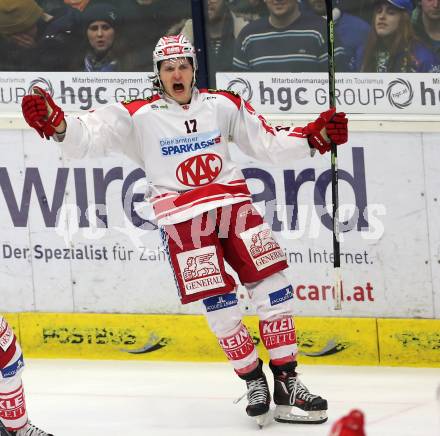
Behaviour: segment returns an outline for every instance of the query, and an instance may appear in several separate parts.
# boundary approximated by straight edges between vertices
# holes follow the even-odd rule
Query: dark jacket
[[[0,71],[68,71],[73,69],[77,62],[75,58],[80,39],[80,24],[79,12],[72,8],[66,6],[58,9],[50,13],[53,17],[50,21],[46,22],[41,19],[37,24],[38,31],[36,41],[36,46],[32,48],[23,48],[4,38],[0,38]]]
[[[413,22],[413,28],[416,34],[420,40],[440,57],[440,41],[434,40],[429,36],[425,29],[422,19],[422,13],[420,9],[418,9],[415,14],[415,18]]]

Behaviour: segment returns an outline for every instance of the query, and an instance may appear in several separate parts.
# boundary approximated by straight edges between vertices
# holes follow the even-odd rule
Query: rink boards
[[[195,361],[213,362],[226,360],[202,315],[153,315],[119,314],[11,313],[5,317],[17,333],[26,356],[40,358],[123,359],[132,360]],[[297,317],[296,324],[301,362],[309,364],[410,366],[429,367],[440,367],[440,320],[349,318],[321,318]],[[257,317],[247,315],[245,322],[259,350],[261,356],[267,359],[267,353],[259,339]]]
[[[51,141],[43,140],[31,130],[5,129],[0,128],[0,211],[0,312],[202,314],[199,304],[181,306],[177,294],[174,279],[155,223],[150,220],[151,209],[144,197],[147,188],[145,174],[127,159],[115,154],[102,158],[70,159]],[[440,133],[404,132],[354,132],[338,154],[340,187],[341,251],[343,317],[440,319],[440,202],[438,196],[440,180]],[[230,146],[249,186],[255,205],[262,212],[284,250],[290,266],[286,274],[293,287],[295,302],[295,315],[305,317],[336,317],[331,296],[334,280],[332,253],[331,176],[329,155],[282,163],[282,168],[254,162],[240,154],[240,150]],[[240,286],[237,296],[246,315],[254,315],[247,303],[245,290]]]

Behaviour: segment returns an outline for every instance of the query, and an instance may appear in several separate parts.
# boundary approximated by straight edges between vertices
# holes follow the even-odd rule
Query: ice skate
[[[236,403],[247,395],[248,403],[246,410],[247,415],[255,419],[260,429],[273,419],[272,418],[270,408],[271,397],[266,377],[262,370],[262,362],[260,358],[257,368],[248,374],[243,375],[239,375],[239,377],[246,381],[247,391],[242,397],[235,401]]]
[[[10,436],[10,434],[6,429],[3,424],[1,420],[0,421],[0,436]]]
[[[9,431],[5,428],[1,422],[0,423],[0,436],[54,436],[51,434],[47,433],[44,431],[35,426],[28,421],[28,423],[21,429],[17,431]]]
[[[275,366],[270,363],[270,367],[274,375],[274,401],[276,405],[274,416],[275,421],[286,423],[317,424],[327,422],[327,401],[319,396],[310,393],[304,385],[299,379],[295,370],[296,366],[296,361],[279,366]],[[294,409],[299,408],[302,412]]]

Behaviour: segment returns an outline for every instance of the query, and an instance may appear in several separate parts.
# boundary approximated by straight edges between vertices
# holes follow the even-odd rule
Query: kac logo
[[[217,155],[209,153],[191,157],[180,164],[176,171],[176,177],[183,185],[193,187],[205,185],[212,182],[220,174],[222,167],[222,159]]]
[[[227,86],[227,90],[232,91],[240,95],[243,100],[248,101],[252,100],[253,93],[252,88],[248,80],[246,80],[242,78],[235,78],[229,82]]]
[[[403,109],[411,104],[414,96],[414,93],[410,82],[404,80],[399,78],[390,82],[387,89],[387,96],[389,101],[391,105],[399,109]]]

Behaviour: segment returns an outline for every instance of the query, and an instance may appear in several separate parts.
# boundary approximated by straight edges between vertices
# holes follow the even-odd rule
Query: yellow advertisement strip
[[[301,362],[308,364],[349,365],[377,365],[379,362],[377,339],[376,320],[369,318],[296,318],[296,321]]]
[[[15,334],[18,339],[20,338],[20,329],[19,318],[19,314],[15,313],[0,313],[8,323],[12,329],[13,329]]]
[[[209,329],[205,317],[198,315],[149,315],[24,313],[20,314],[21,340],[25,355],[29,357],[56,358],[113,359],[190,361],[225,361],[225,357],[214,336]],[[373,365],[378,363],[376,320],[355,318],[351,319],[331,318],[296,318],[301,363],[313,364]],[[245,317],[244,321],[259,350],[261,356],[267,360],[268,354],[260,342],[257,317]]]
[[[381,364],[391,366],[407,366],[440,367],[440,320],[402,319],[378,319],[378,338],[380,346],[380,350]]]
[[[146,315],[124,314],[79,314],[28,313],[20,315],[22,346],[27,357],[61,358],[108,359],[194,361],[221,361],[224,356],[217,343],[215,336],[211,333],[204,316],[182,315]]]
[[[225,357],[202,315],[163,315],[22,313],[18,314],[6,314],[5,317],[19,335],[26,357],[59,358],[110,359],[190,361],[225,361]],[[296,322],[300,362],[310,364],[353,365],[387,365],[440,367],[440,320],[345,318],[307,318],[297,317]],[[268,355],[260,341],[257,317],[245,317],[244,321],[262,357],[267,361]]]

